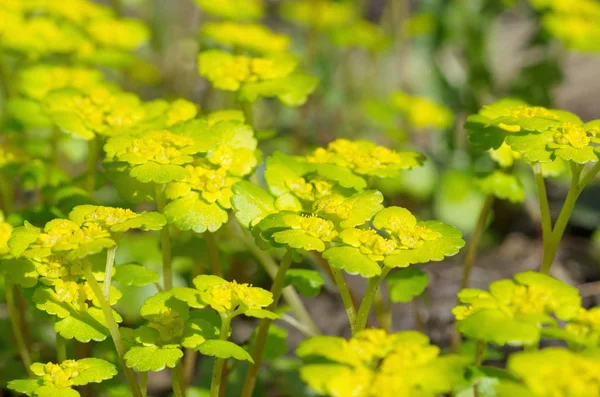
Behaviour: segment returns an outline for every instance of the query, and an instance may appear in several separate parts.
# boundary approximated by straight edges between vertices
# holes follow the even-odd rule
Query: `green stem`
[[[263,353],[265,348],[269,328],[272,320],[268,318],[261,319],[256,338],[255,345],[252,355],[254,361],[249,368],[241,393],[241,397],[252,397],[256,382],[258,373],[262,360]],[[293,251],[288,249],[281,262],[273,283],[271,290],[273,297],[273,302],[268,309],[274,311],[277,307],[283,291],[285,276],[292,263]]]
[[[184,389],[187,389],[191,384],[194,376],[197,357],[198,357],[198,352],[191,350],[186,350],[184,357],[184,367],[183,371],[184,383]]]
[[[588,185],[596,176],[600,171],[600,162],[598,162],[581,178],[580,185],[582,189]]]
[[[105,270],[103,288],[103,295],[106,301],[110,302],[110,294],[112,278],[112,274],[114,266],[116,253],[118,246],[115,246],[107,250]]]
[[[183,367],[180,361],[171,371],[171,377],[173,392],[174,397],[184,397],[184,390]]]
[[[59,148],[60,140],[62,135],[62,131],[57,127],[53,127],[51,133],[49,145],[48,162],[46,168],[45,181],[46,185],[52,185],[53,177],[54,173],[60,170],[60,152]],[[88,161],[89,159],[89,153],[88,155]]]
[[[485,350],[485,346],[486,346],[484,341],[478,341],[476,346],[475,361],[475,365],[479,367],[482,363],[483,357]],[[475,382],[473,386],[473,391],[474,397],[479,397],[480,395],[479,391],[478,382]]]
[[[351,294],[341,270],[330,266],[331,272],[343,302],[348,318],[352,333],[354,336],[354,328],[356,320],[356,308]]]
[[[67,360],[67,348],[66,339],[61,336],[57,333],[56,337],[57,363],[61,363],[66,360]]]
[[[218,243],[215,233],[206,231],[203,236],[204,236],[209,262],[211,267],[212,274],[221,277],[223,276],[221,265]]]
[[[123,5],[122,0],[111,0],[111,4],[114,11],[117,16],[122,16],[123,14]]]
[[[382,293],[381,288],[378,288],[375,293],[373,305],[378,322],[381,328],[387,332],[391,332],[392,324],[391,306],[385,300]]]
[[[17,348],[22,362],[30,376],[33,376],[30,367],[32,363],[30,353],[23,334],[24,330],[20,329],[21,320],[20,319],[22,313],[19,312],[16,302],[15,295],[15,288],[13,283],[7,278],[5,281],[5,285],[6,301],[11,325]]]
[[[369,279],[362,301],[359,307],[354,328],[355,334],[365,329],[367,324],[368,318],[373,302],[374,297],[379,286],[381,281],[386,277],[390,270],[390,267],[383,267],[381,274],[373,277]]]
[[[571,162],[571,168],[572,174],[570,187],[566,198],[562,208],[554,226],[551,234],[548,239],[544,241],[544,249],[542,263],[540,271],[545,274],[549,274],[557,251],[561,240],[577,200],[582,190],[580,183],[582,168],[580,165]]]
[[[4,56],[0,53],[0,87],[2,88],[3,102],[4,103],[11,97],[13,93],[8,68],[5,61]]]
[[[242,108],[244,115],[246,124],[252,127],[254,127],[254,116],[253,107],[252,103],[248,102],[242,102]]]
[[[223,368],[226,360],[220,358],[216,358],[215,361],[212,375],[211,384],[210,397],[219,397],[219,393],[221,385]],[[230,330],[231,320],[232,318],[226,313],[220,313],[221,317],[221,328],[219,338],[221,340],[227,340]]]
[[[7,216],[13,212],[14,198],[14,189],[13,182],[10,178],[6,178],[2,175],[0,175],[0,203],[5,216]]]
[[[98,139],[99,138],[95,137],[88,141],[87,171],[86,178],[86,189],[90,196],[95,192],[96,184],[96,179],[99,156]]]
[[[482,236],[483,236],[489,215],[493,207],[494,199],[494,195],[488,195],[481,210],[474,230],[469,241],[463,264],[463,273],[460,288],[464,289],[468,287],[471,273],[475,260]]]
[[[285,287],[282,293],[285,300],[292,309],[292,311],[299,322],[303,324],[308,329],[312,335],[320,335],[321,331],[313,320],[293,286]],[[236,227],[236,234],[247,249],[252,253],[272,279],[275,279],[279,267],[269,253],[260,249],[246,230]]]
[[[142,394],[138,384],[136,376],[132,369],[127,367],[124,358],[125,352],[125,346],[116,321],[113,312],[111,305],[104,298],[103,292],[98,283],[94,277],[91,267],[91,264],[87,263],[83,267],[84,274],[96,298],[99,302],[104,315],[105,319],[119,358],[125,373],[125,375],[131,391],[134,397],[142,397]]]
[[[148,372],[141,372],[139,375],[139,380],[141,392],[143,396],[144,397],[148,396],[147,395],[148,377]]]
[[[534,163],[533,168],[536,184],[538,194],[538,198],[540,209],[541,222],[542,230],[542,236],[545,245],[546,241],[550,236],[552,229],[552,225],[548,199],[544,180],[542,172],[540,163]]]
[[[172,258],[169,225],[165,225],[161,230],[160,234],[162,258],[163,262],[163,280],[164,290],[168,290],[172,289],[173,285]],[[160,213],[163,213],[166,205],[166,198],[164,192],[164,186],[160,185],[156,185],[156,200],[157,208]]]

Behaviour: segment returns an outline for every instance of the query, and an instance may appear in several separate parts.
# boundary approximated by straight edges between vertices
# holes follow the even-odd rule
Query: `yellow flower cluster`
[[[12,150],[5,146],[1,145],[0,146],[0,169],[10,164],[14,163],[19,160],[18,159],[18,155]]]
[[[58,365],[50,362],[44,365],[33,365],[32,370],[34,374],[41,377],[44,384],[52,385],[59,389],[68,388],[74,385],[73,382],[73,378],[77,377],[81,369],[75,360],[67,360]]]
[[[101,238],[110,237],[109,232],[97,225],[91,224],[81,227],[72,221],[65,219],[56,219],[47,223],[43,231],[38,237],[35,243],[30,246],[30,249],[43,248],[48,248],[59,251],[64,251],[74,249],[79,246]]]
[[[213,169],[207,164],[186,165],[185,168],[188,172],[188,177],[179,182],[174,182],[167,184],[166,193],[167,198],[173,199],[185,196],[192,191],[196,191],[200,193],[205,200],[210,203],[218,202],[223,208],[231,208],[230,198],[233,194],[231,188],[240,178],[228,175],[226,169],[222,168]]]
[[[109,228],[115,225],[137,217],[138,214],[128,209],[109,207],[104,207],[98,206],[86,215],[82,221],[82,225],[94,224],[102,227],[103,228]]]
[[[368,256],[372,260],[378,262],[383,260],[386,256],[391,254],[398,248],[398,244],[394,240],[386,238],[378,234],[375,229],[345,229],[339,234],[343,242],[351,246],[359,248],[360,252]]]
[[[108,7],[95,4],[88,0],[75,0],[67,2],[49,0],[25,1],[7,1],[0,3],[0,46],[9,50],[19,52],[31,58],[36,58],[58,54],[72,55],[76,58],[87,59],[96,51],[108,48],[112,51],[125,53],[134,49],[149,38],[148,30],[141,22],[116,18]]]
[[[0,211],[0,258],[5,255],[9,253],[8,240],[10,239],[13,228],[11,225],[3,221],[3,217]]]
[[[392,95],[391,100],[392,104],[401,112],[403,116],[410,125],[417,128],[425,128],[429,127],[442,129],[451,127],[454,119],[453,115],[450,109],[445,106],[436,103],[426,98],[422,97],[412,96],[402,92],[398,92]]]
[[[592,353],[588,355],[584,353],[577,353],[564,349],[554,347],[535,352],[524,352],[513,355],[509,358],[508,367],[521,378],[531,392],[537,397],[587,397],[600,395],[600,358]]]
[[[294,178],[285,181],[286,185],[292,193],[301,199],[309,201],[314,201],[321,198],[329,197],[333,190],[333,184],[325,178],[318,177],[312,178],[308,181],[302,177]],[[334,205],[332,202],[328,203],[322,202],[322,206]]]
[[[313,211],[316,213],[323,213],[329,215],[334,215],[343,220],[348,219],[352,214],[352,206],[343,195],[336,194],[332,194],[333,185],[329,189],[322,191],[323,193],[319,195],[320,198],[315,201],[313,205]],[[330,184],[327,180],[323,182]]]
[[[309,27],[315,25],[320,28],[328,29],[347,25],[347,23],[357,19],[359,13],[357,8],[353,2],[345,1],[340,2],[327,0],[321,1],[316,3],[311,0],[299,0],[301,1],[287,2],[283,3],[281,10],[283,18],[287,19],[300,25]]]
[[[399,153],[382,146],[376,146],[372,142],[357,140],[359,141],[352,141],[344,139],[339,139],[330,143],[327,148],[318,148],[306,158],[310,163],[321,164],[334,164],[351,169],[358,174],[364,175],[368,175],[372,174],[376,175],[380,172],[385,172],[389,169],[393,170],[410,168],[419,164],[418,156],[414,152]]]
[[[379,329],[368,329],[358,333],[348,341],[334,337],[313,337],[299,346],[298,355],[305,357],[322,356],[332,361],[331,363],[307,364],[300,369],[301,376],[317,393],[335,397],[355,396],[360,397],[393,397],[433,396],[443,392],[445,388],[434,385],[426,384],[423,376],[414,376],[420,373],[433,369],[440,352],[438,347],[430,344],[426,336],[417,332],[411,331],[389,334]],[[439,377],[446,375],[438,372]]]
[[[158,314],[153,316],[148,323],[148,327],[155,329],[159,334],[160,341],[166,343],[178,340],[180,340],[184,332],[186,319],[182,316],[180,312],[165,305]]]
[[[588,310],[581,308],[579,312],[575,318],[566,324],[565,329],[568,335],[575,340],[576,343],[594,348],[600,346],[600,307],[594,307]]]
[[[500,280],[491,284],[489,288],[490,292],[476,289],[465,289],[460,292],[459,299],[463,304],[454,308],[453,312],[457,320],[462,320],[476,312],[483,309],[492,309],[497,310],[510,317],[531,318],[540,320],[545,316],[555,315],[560,319],[567,320],[575,317],[580,309],[581,300],[576,289],[548,276],[533,272],[524,272],[516,274],[515,280]]]
[[[209,14],[223,18],[239,20],[260,18],[264,14],[264,9],[262,0],[195,0],[195,1],[199,7]]]
[[[332,241],[338,234],[333,223],[332,222],[316,216],[312,215],[300,216],[302,215],[286,215],[284,218],[286,222],[292,229],[301,230],[310,236],[316,237],[322,241]]]
[[[79,264],[74,264],[70,265],[63,256],[57,255],[53,255],[43,258],[35,258],[37,263],[36,270],[40,276],[45,278],[44,282],[50,284],[59,279],[72,280],[82,276],[83,274],[83,270]]]
[[[94,87],[99,85],[104,82],[102,73],[98,70],[84,67],[68,67],[60,65],[51,65],[41,64],[23,70],[18,74],[16,87],[19,92],[27,97],[40,101],[45,98],[47,94],[56,89],[65,88],[73,88],[87,92]]]
[[[159,164],[167,164],[182,165],[191,163],[193,159],[190,154],[194,152],[194,139],[189,137],[175,134],[166,130],[148,132],[138,137],[134,136],[125,136],[120,139],[115,140],[111,146],[104,146],[107,153],[107,157],[128,163],[131,165],[137,165],[152,162]]]
[[[64,281],[64,280],[59,279],[54,282],[54,290],[58,299],[62,302],[70,303],[80,311],[85,311],[88,307],[88,302],[94,300],[94,294],[91,288],[87,282]]]
[[[260,53],[274,53],[287,51],[290,41],[289,37],[279,34],[273,32],[263,25],[257,24],[247,24],[232,22],[221,22],[219,23],[208,23],[203,26],[202,33],[209,38],[219,43],[235,48],[244,49]]]
[[[85,27],[92,38],[94,38],[95,42],[101,46],[110,47],[124,51],[130,51],[135,49],[142,43],[146,42],[149,37],[149,32],[147,28],[144,24],[137,20],[113,19],[99,19],[92,22]]]
[[[422,245],[424,241],[432,241],[441,237],[441,234],[423,226],[417,224],[416,218],[411,214],[407,214],[402,216],[396,215],[391,215],[388,220],[386,227],[391,233],[393,238],[394,238],[398,241],[400,249],[413,249],[418,248]]]
[[[271,293],[261,288],[255,287],[249,284],[240,284],[235,281],[228,282],[224,280],[221,282],[206,289],[202,294],[203,300],[211,306],[215,310],[219,312],[234,312],[239,309],[243,311],[255,309],[260,309],[269,306],[272,302],[272,298]]]
[[[581,149],[589,145],[591,141],[591,137],[586,129],[581,125],[568,122],[562,122],[554,135],[554,139],[557,144],[563,145],[567,145],[577,149]]]
[[[575,2],[567,0],[530,0],[533,6],[545,13],[542,21],[545,28],[553,35],[562,41],[567,47],[586,52],[596,52],[600,51],[600,45],[598,41],[600,38],[600,5],[597,1],[591,0],[580,0]]]
[[[217,50],[209,50],[201,53],[198,59],[199,69],[199,73],[213,83],[214,87],[225,90],[234,91],[239,90],[242,84],[276,79],[285,77],[294,71],[297,65],[297,61],[291,56],[286,54],[269,57],[249,57],[241,55],[235,55],[225,52]]]
[[[168,126],[172,126],[181,122],[193,119],[197,115],[198,111],[197,106],[193,103],[189,101],[182,99],[177,99],[168,105],[168,107],[166,111],[167,123]]]
[[[519,102],[515,102],[511,100],[507,100],[498,102],[488,106],[484,106],[480,112],[481,115],[491,120],[508,119],[497,124],[497,126],[509,132],[518,132],[522,129],[521,124],[535,118],[539,118],[549,120],[559,120],[560,116],[552,110],[542,107],[525,105]]]

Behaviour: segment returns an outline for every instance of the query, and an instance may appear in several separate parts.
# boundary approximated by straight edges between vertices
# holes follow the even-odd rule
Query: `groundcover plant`
[[[600,50],[600,4],[594,0],[447,1],[253,0],[208,0],[182,1],[1,0],[0,5],[0,241],[0,395],[22,394],[33,397],[112,396],[460,397],[600,397],[600,310],[588,289],[578,289],[575,282],[598,280],[598,269],[577,269],[561,251],[570,236],[589,241],[600,219],[596,181],[600,170],[600,122],[586,111],[581,116],[557,107],[554,90],[562,80],[565,54],[575,50],[590,57]],[[530,26],[520,51],[537,54],[508,79],[496,73],[506,65],[486,53],[505,41],[510,17]],[[534,263],[498,263],[477,255],[480,248],[502,250],[509,233],[526,234]],[[444,269],[454,269],[458,277],[444,277]],[[488,33],[496,22],[501,38]],[[449,287],[442,303],[435,293]]]

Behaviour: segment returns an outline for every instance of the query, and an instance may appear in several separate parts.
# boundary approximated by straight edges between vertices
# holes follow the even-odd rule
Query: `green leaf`
[[[170,368],[174,368],[183,356],[182,350],[176,347],[141,346],[136,346],[127,351],[124,357],[125,358],[127,367],[134,369],[137,372],[145,372],[149,371],[156,372],[160,371],[167,367]]]
[[[366,188],[367,186],[365,179],[355,174],[349,169],[345,167],[334,164],[317,164],[316,169],[318,174],[329,180],[334,181],[344,188],[349,188],[360,191]]]
[[[103,166],[108,177],[111,181],[119,196],[127,202],[138,203],[152,202],[154,199],[155,191],[155,187],[153,184],[143,183],[130,176],[128,170],[129,170],[128,166],[122,163],[108,163],[104,162]]]
[[[186,287],[175,287],[168,291],[177,299],[186,303],[190,308],[201,309],[207,306],[201,299],[201,295],[199,291],[195,289]]]
[[[273,233],[272,237],[275,242],[279,244],[286,245],[292,248],[301,249],[308,251],[317,250],[315,251],[321,252],[325,249],[325,245],[323,241],[317,237],[307,234],[304,230],[289,229]]]
[[[322,357],[330,361],[342,363],[354,366],[356,365],[360,365],[360,362],[356,360],[356,355],[351,354],[347,354],[348,344],[346,340],[340,337],[324,335],[304,339],[298,346],[296,350],[296,354],[298,357],[308,359],[314,357]]]
[[[220,324],[221,320],[217,312],[205,310],[206,311],[195,311],[191,313],[190,318],[186,323],[181,342],[182,346],[189,349],[194,349],[209,339],[217,339],[220,333]]]
[[[316,77],[301,72],[297,72],[279,79],[244,84],[239,91],[238,98],[241,101],[253,103],[264,97],[276,97],[285,105],[291,107],[301,106],[306,102],[307,98],[315,89],[319,81]]]
[[[21,393],[25,394],[28,396],[33,396],[35,391],[39,389],[43,385],[43,381],[40,379],[25,379],[21,380],[14,380],[10,381],[7,385],[8,389]]]
[[[36,285],[38,280],[39,275],[34,264],[29,259],[14,259],[10,258],[0,260],[0,271],[6,275],[10,281],[24,288],[30,288]]]
[[[480,189],[488,195],[492,195],[500,199],[506,199],[514,203],[522,202],[525,198],[525,192],[523,187],[515,175],[508,174],[501,171],[495,171],[488,176],[478,179],[477,183]]]
[[[126,264],[115,267],[117,268],[112,280],[122,285],[127,285],[142,286],[154,283],[158,281],[160,277],[156,272],[136,264]]]
[[[97,341],[103,341],[109,336],[109,332],[103,312],[98,308],[93,307],[86,310],[88,311],[78,313],[74,312],[69,316],[56,321],[54,327],[55,332],[59,333],[64,339],[75,339],[80,342],[87,343],[92,340]],[[113,311],[118,322],[122,321],[121,317]]]
[[[426,273],[415,267],[410,267],[403,269],[399,269],[387,277],[386,280],[388,284],[390,300],[393,302],[409,302],[415,297],[420,295],[426,288],[429,282],[429,279]]]
[[[175,297],[171,291],[161,291],[146,299],[140,309],[140,314],[144,319],[149,320],[160,316],[169,311],[174,311],[183,317],[187,317],[189,310],[189,308],[186,302],[180,300]]]
[[[242,312],[245,316],[257,318],[262,319],[267,318],[273,320],[280,318],[278,314],[265,309],[249,309]]]
[[[53,385],[45,385],[36,390],[35,395],[37,397],[80,397],[80,393],[75,390],[70,388],[59,388]]]
[[[25,221],[24,226],[18,227],[13,230],[11,237],[8,242],[8,246],[11,254],[17,257],[21,256],[23,252],[27,250],[31,244],[35,242],[41,233],[41,229],[36,227]]]
[[[352,369],[347,366],[339,364],[308,364],[310,365],[305,365],[300,368],[300,377],[305,382],[317,393],[321,395],[329,395],[329,384],[332,379],[339,378],[349,379],[352,375]]]
[[[510,381],[500,381],[494,388],[496,393],[493,397],[537,397],[523,385],[516,382]]]
[[[503,314],[496,310],[482,309],[457,322],[457,330],[467,337],[477,340],[481,340],[501,345],[532,345],[538,343],[540,336],[540,331],[538,325],[520,322]]]
[[[59,129],[76,137],[82,138],[86,140],[91,140],[95,138],[95,134],[94,131],[88,128],[83,120],[77,113],[66,111],[51,112],[51,118],[53,122]]]
[[[200,345],[197,350],[202,354],[208,356],[212,356],[223,359],[234,358],[238,360],[247,361],[254,363],[253,359],[248,352],[241,347],[229,341],[223,340],[208,340]]]
[[[234,194],[231,200],[235,212],[235,216],[242,226],[249,227],[253,226],[268,215],[276,212],[274,199],[270,194],[260,187],[248,181],[239,181],[231,188]]]
[[[350,274],[358,274],[366,278],[370,278],[381,274],[381,268],[379,264],[369,259],[366,255],[362,254],[358,248],[350,247],[331,247],[323,253],[323,258],[327,260],[329,264],[335,268],[343,270]]]
[[[314,166],[300,160],[299,158],[279,152],[275,152],[273,155],[269,156],[266,160],[265,179],[271,193],[277,197],[278,197],[290,192],[288,182],[303,177],[310,172],[314,170]]]
[[[85,358],[77,361],[78,367],[78,375],[73,378],[73,384],[77,386],[85,385],[89,383],[99,383],[105,380],[113,378],[118,372],[114,365],[104,360],[95,358]]]
[[[289,348],[287,343],[288,331],[273,324],[271,324],[268,329],[263,355],[263,360],[274,360],[282,356],[288,352]],[[253,352],[255,348],[257,330],[256,328],[252,335],[250,343],[245,349],[249,352]]]
[[[540,162],[542,163],[554,161],[554,154],[547,148],[548,144],[554,142],[554,133],[550,131],[545,132],[536,134],[526,132],[516,133],[507,137],[506,142],[512,149],[522,154],[525,160],[532,163],[535,162]]]
[[[183,180],[188,177],[188,173],[183,166],[168,164],[159,164],[152,162],[147,162],[147,163],[136,166],[129,171],[129,175],[134,178],[143,183],[149,183],[151,182],[159,184],[165,184],[170,182]]]
[[[318,295],[325,283],[325,282],[320,273],[314,270],[304,269],[291,269],[286,272],[284,282],[286,286],[291,284],[302,294],[309,297],[314,297]]]
[[[190,193],[189,195],[175,200],[168,204],[164,210],[164,214],[170,224],[174,224],[181,230],[192,230],[198,233],[202,233],[206,231],[215,232],[224,224],[228,221],[228,213],[215,203],[209,203],[205,201],[196,193]]]

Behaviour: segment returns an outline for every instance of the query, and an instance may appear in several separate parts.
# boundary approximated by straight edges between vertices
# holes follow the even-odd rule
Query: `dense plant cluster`
[[[400,34],[366,17],[356,1],[300,0],[281,2],[276,25],[266,17],[271,12],[261,0],[195,0],[195,5],[208,20],[202,23],[194,73],[211,99],[200,105],[190,96],[174,95],[153,78],[158,68],[148,62],[158,27],[123,15],[123,2],[113,0],[113,8],[88,0],[3,0],[0,4],[0,82],[2,89],[0,136],[0,271],[8,315],[0,346],[0,380],[6,389],[33,397],[150,395],[158,372],[169,372],[172,395],[262,396],[270,373],[294,383],[296,391],[283,390],[277,395],[352,397],[472,397],[600,397],[600,309],[585,304],[577,288],[549,275],[578,198],[600,171],[600,119],[584,122],[577,114],[549,106],[550,86],[532,96],[482,101],[470,92],[446,91],[463,101],[458,110],[426,96],[389,88],[384,96],[368,92],[360,100],[352,86],[338,98],[325,96],[332,78],[314,72],[320,45],[347,55],[357,50],[373,62],[392,46],[413,39],[442,40],[454,28],[433,22],[430,12],[404,18]],[[537,268],[491,282],[487,288],[469,287],[480,243],[497,202],[534,202],[536,192],[544,251]],[[428,288],[427,264],[455,257],[464,247],[461,285],[454,307],[455,330],[452,346],[435,345],[423,330],[393,330],[391,305],[418,301]],[[594,53],[600,41],[600,5],[594,1],[531,0],[546,46],[555,37],[568,48]],[[352,124],[384,132],[379,136],[339,133],[311,136],[301,131],[322,121],[310,100],[318,101],[323,110],[340,100]],[[346,309],[348,334],[335,336],[306,310],[326,294],[336,296]],[[559,176],[570,181],[561,211],[553,220],[547,192],[548,179]],[[467,54],[475,81],[468,82],[484,92],[493,86],[486,68]],[[424,200],[435,193],[443,196],[433,214],[402,197]],[[475,18],[460,2],[445,2],[437,11]],[[515,3],[508,1],[493,6],[481,5],[481,22]],[[469,144],[441,144],[451,131],[464,131]],[[455,167],[440,177],[439,187],[424,186],[436,168]],[[307,37],[300,47],[279,23]],[[304,336],[294,349],[288,348],[289,330]],[[360,297],[348,285],[358,279],[366,286]],[[483,25],[474,24],[468,38],[476,37]],[[389,14],[396,15],[395,2],[390,0]],[[506,356],[497,351],[510,345]],[[510,93],[519,95],[518,82]]]

